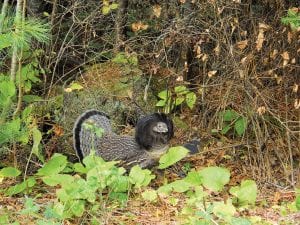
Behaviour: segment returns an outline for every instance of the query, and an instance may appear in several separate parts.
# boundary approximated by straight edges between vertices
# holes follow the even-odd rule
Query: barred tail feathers
[[[78,117],[74,125],[73,132],[73,138],[74,148],[76,151],[76,153],[80,160],[82,160],[90,151],[92,147],[92,138],[93,134],[89,131],[84,130],[83,124],[88,121],[94,122],[96,126],[101,128],[104,129],[104,133],[110,133],[112,132],[110,123],[109,116],[102,112],[93,109],[85,112]]]

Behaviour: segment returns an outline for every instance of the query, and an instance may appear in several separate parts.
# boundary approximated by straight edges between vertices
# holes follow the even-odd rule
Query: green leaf
[[[186,88],[187,87],[182,85],[180,86],[176,86],[174,90],[176,94],[183,95],[188,93],[190,91]]]
[[[198,186],[202,184],[202,178],[200,174],[198,173],[200,172],[195,171],[191,171],[191,173],[190,171],[184,180],[194,186]]]
[[[184,99],[185,101],[184,97],[177,97],[175,100],[175,106],[177,106],[183,103]]]
[[[229,169],[218,167],[208,167],[203,169],[198,173],[202,176],[203,180],[203,183],[204,187],[213,191],[217,192],[222,190],[224,186],[224,185],[228,183],[230,178],[230,172],[227,170]]]
[[[104,5],[102,8],[102,14],[105,15],[106,15],[110,12],[111,8],[108,6]]]
[[[10,196],[18,194],[25,191],[28,187],[30,189],[32,187],[36,184],[36,182],[35,178],[31,177],[29,177],[29,178],[21,183],[16,185],[9,188],[5,192],[5,194]]]
[[[243,180],[240,186],[233,187],[230,189],[230,193],[236,197],[237,199],[238,204],[242,206],[250,204],[252,205],[255,204],[257,193],[257,186],[254,180]]]
[[[169,184],[173,189],[176,192],[181,193],[185,192],[189,190],[191,186],[192,185],[184,180],[177,180]]]
[[[186,102],[187,106],[191,109],[193,109],[194,106],[196,102],[197,98],[196,94],[192,92],[190,92],[186,94]]]
[[[235,131],[237,132],[238,136],[242,136],[244,133],[247,127],[247,119],[244,117],[239,118],[235,123],[234,126]]]
[[[223,202],[214,202],[213,205],[213,211],[214,215],[215,215],[220,218],[223,219],[228,222],[229,220],[230,222],[232,218],[236,212],[236,210],[234,206],[233,206],[231,201],[229,200],[228,199],[226,204]]]
[[[63,186],[67,185],[71,183],[75,180],[73,176],[65,174],[52,174],[54,175],[42,177],[43,182],[46,184],[50,186],[55,186],[59,184],[62,186]]]
[[[21,173],[22,172],[17,169],[13,167],[6,167],[0,170],[0,177],[16,177],[20,175]]]
[[[72,91],[75,90],[79,90],[83,89],[83,86],[78,83],[74,82],[73,81],[69,87]]]
[[[158,93],[158,97],[164,100],[166,100],[170,98],[171,96],[171,92],[167,90],[164,90]]]
[[[116,3],[112,3],[110,6],[111,9],[114,10],[118,8],[119,6],[120,5]]]
[[[157,107],[164,107],[166,104],[166,100],[159,100],[156,104]]]
[[[157,200],[157,192],[154,190],[146,190],[148,191],[144,191],[142,194],[143,199],[148,201],[153,202]]]
[[[55,153],[49,161],[40,169],[38,171],[37,175],[42,176],[50,176],[56,174],[57,174],[60,172],[66,167],[67,163],[67,157],[63,155],[56,153]]]
[[[160,159],[158,168],[160,169],[164,169],[174,164],[180,160],[188,155],[189,151],[185,148],[182,146],[177,146],[175,147],[171,147],[168,151],[168,152],[163,155]]]
[[[139,187],[146,186],[151,182],[151,180],[155,178],[155,175],[152,175],[150,170],[146,169],[142,169],[137,165],[133,167],[132,167],[129,174],[129,179],[131,183],[135,185],[135,187]]]
[[[14,82],[10,80],[4,80],[0,82],[0,93],[4,96],[8,98],[8,97],[12,97],[15,96],[16,92],[16,90]]]
[[[71,207],[70,209],[75,216],[80,217],[83,215],[85,207],[85,201],[81,200],[76,200],[72,202]]]
[[[40,151],[39,150],[39,146],[42,139],[42,135],[38,128],[36,126],[32,129],[33,143],[32,150],[33,154],[35,154],[38,158],[40,161],[44,162],[44,158]]]
[[[299,194],[296,198],[295,202],[296,206],[297,209],[300,210],[300,196]]]
[[[239,113],[238,115],[234,110],[225,110],[223,113],[223,120],[227,122],[230,122],[234,120],[238,117],[239,117]]]

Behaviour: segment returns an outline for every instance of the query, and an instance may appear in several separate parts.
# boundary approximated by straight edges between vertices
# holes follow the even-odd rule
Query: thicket
[[[188,133],[195,133],[201,137],[203,131],[214,141],[238,142],[238,149],[232,148],[236,155],[243,155],[242,159],[253,180],[295,187],[299,181],[300,99],[299,95],[300,71],[300,39],[299,35],[300,17],[296,0],[230,1],[140,1],[136,0],[102,1],[69,1],[59,0],[50,2],[35,0],[9,2],[5,0],[1,5],[0,28],[0,154],[2,167],[11,163],[16,167],[25,162],[24,182],[5,191],[7,195],[29,193],[39,180],[50,186],[61,186],[56,204],[44,210],[54,224],[63,219],[82,215],[87,202],[92,204],[95,200],[82,195],[80,185],[93,188],[88,182],[97,182],[95,189],[88,189],[92,194],[101,192],[107,187],[100,185],[103,180],[89,180],[89,169],[73,169],[62,155],[56,155],[33,177],[27,177],[27,170],[30,165],[41,166],[47,156],[47,145],[63,131],[56,123],[61,105],[51,109],[57,86],[70,87],[72,92],[82,88],[71,82],[85,74],[90,66],[110,61],[137,65],[148,82],[145,93],[152,89],[157,96],[157,107],[174,115],[187,115],[191,124],[196,124],[197,130],[193,131],[180,119],[178,127]],[[212,172],[192,172],[185,178],[161,187],[164,191],[187,192],[188,199],[182,212],[188,224],[214,224],[218,223],[247,224],[246,219],[235,220],[236,210],[231,201],[206,203],[207,194],[200,185],[218,192],[223,188],[214,189],[216,183],[224,185],[230,180],[227,169],[212,168]],[[255,201],[256,185],[248,180],[229,190],[237,204],[244,201],[251,204]],[[129,186],[138,184],[131,175],[125,176],[123,170],[97,159],[95,163],[99,166],[109,165],[108,172],[122,189],[121,193],[127,193]],[[24,213],[36,213],[41,210],[30,197]],[[16,177],[21,172],[11,168],[3,168],[0,177]],[[158,191],[150,190],[142,193],[143,198],[152,201],[158,200]],[[93,219],[93,212],[104,206],[95,204],[88,212]],[[49,111],[40,110],[38,106],[45,103],[51,105]],[[149,181],[153,178],[150,172],[139,172]],[[55,169],[52,174],[42,174],[45,167]],[[69,182],[79,182],[75,188],[67,189]],[[217,180],[210,179],[211,173],[221,175]],[[86,178],[76,178],[66,173],[76,173]],[[126,195],[116,194],[119,204]],[[173,197],[169,203],[176,205],[179,199]],[[250,188],[249,196],[243,196],[244,189]],[[5,216],[1,220],[9,224],[10,218]],[[36,218],[41,224],[45,223],[37,213]],[[58,182],[62,177],[66,179],[65,185]],[[293,205],[299,207],[299,196]],[[190,207],[199,209],[191,213]],[[75,201],[77,208],[70,207]],[[116,187],[108,185],[114,192]]]

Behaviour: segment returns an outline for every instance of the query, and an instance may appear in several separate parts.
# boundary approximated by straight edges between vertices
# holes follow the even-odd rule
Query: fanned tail
[[[81,161],[87,154],[88,154],[91,149],[93,143],[91,143],[92,141],[92,133],[93,132],[84,130],[84,123],[89,122],[93,123],[98,127],[102,128],[104,131],[104,133],[112,133],[110,121],[110,119],[108,115],[102,112],[93,109],[85,112],[78,117],[74,125],[73,132],[73,138],[74,148],[76,151],[77,155]]]

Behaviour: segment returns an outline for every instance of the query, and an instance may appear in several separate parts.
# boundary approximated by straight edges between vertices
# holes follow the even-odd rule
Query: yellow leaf
[[[158,19],[160,17],[162,8],[161,7],[161,6],[157,4],[153,6],[153,13]]]
[[[106,5],[105,4],[102,8],[102,13],[103,15],[107,15],[110,11],[110,7]]]

